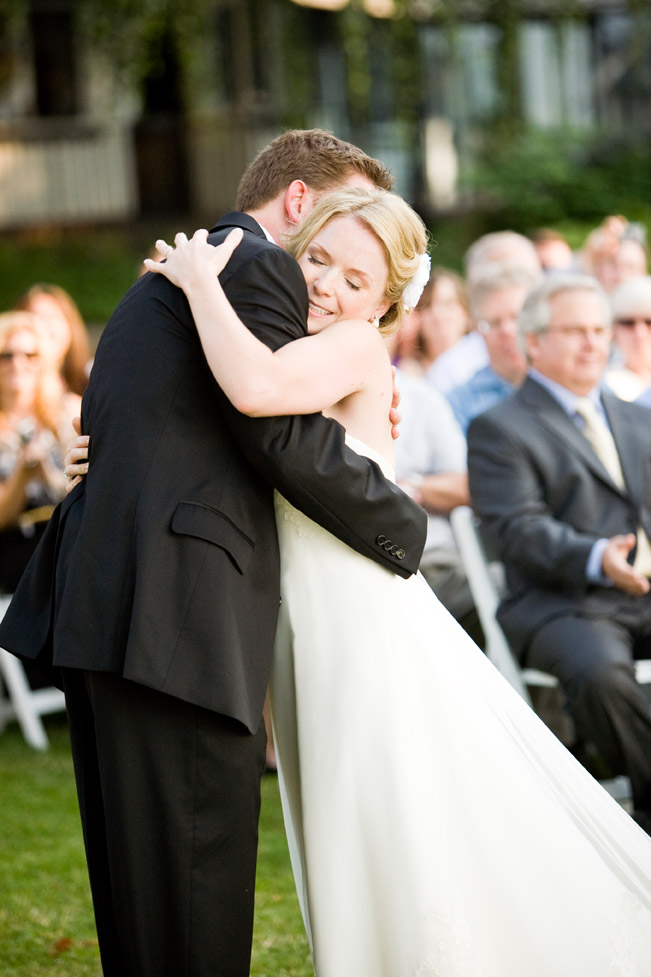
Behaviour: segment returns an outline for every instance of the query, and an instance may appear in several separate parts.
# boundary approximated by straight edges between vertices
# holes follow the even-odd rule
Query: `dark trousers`
[[[264,726],[253,736],[238,722],[109,674],[65,669],[64,678],[76,779],[104,977],[249,977],[261,778],[265,753]]]
[[[651,598],[624,597],[609,617],[563,616],[548,622],[536,633],[526,656],[526,666],[545,670],[556,676],[567,697],[567,704],[579,736],[592,743],[613,774],[626,774],[631,780],[634,804],[637,809],[651,815],[651,709],[647,690],[635,681],[634,659],[651,657]]]

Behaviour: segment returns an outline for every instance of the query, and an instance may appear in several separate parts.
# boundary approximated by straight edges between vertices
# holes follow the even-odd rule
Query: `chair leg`
[[[26,742],[35,749],[44,750],[48,748],[49,742],[45,729],[40,717],[43,711],[41,698],[38,692],[31,689],[21,662],[4,649],[0,649],[0,671],[8,692],[13,713],[21,729]],[[63,694],[55,690],[41,690],[49,693],[56,692],[61,699],[61,708],[64,707]],[[47,706],[55,705],[54,695],[51,703],[48,696]],[[54,711],[54,708],[48,708],[44,711]]]

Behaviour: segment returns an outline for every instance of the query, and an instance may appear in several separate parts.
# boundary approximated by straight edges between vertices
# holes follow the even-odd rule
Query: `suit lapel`
[[[530,411],[534,412],[538,422],[550,432],[563,446],[565,450],[569,449],[581,459],[594,475],[619,494],[626,496],[626,492],[622,490],[616,485],[589,443],[561,405],[542,385],[532,378],[528,377],[518,395]],[[619,451],[619,443],[614,430],[613,435]],[[622,467],[628,484],[626,469],[622,461]],[[609,420],[611,415],[607,411]]]
[[[640,442],[639,435],[636,431],[633,413],[625,402],[607,392],[602,392],[602,400],[617,449],[624,478],[632,498],[640,505],[644,490],[645,466],[648,460],[639,448]]]

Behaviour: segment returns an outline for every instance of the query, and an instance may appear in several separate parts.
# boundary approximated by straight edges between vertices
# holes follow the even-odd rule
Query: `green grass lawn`
[[[101,975],[72,769],[67,729],[64,718],[52,716],[46,722],[52,748],[40,754],[26,745],[16,725],[9,725],[0,736],[0,976],[14,977],[97,977]],[[261,824],[252,977],[313,977],[309,953],[295,893],[284,833],[276,777],[267,775],[263,781],[263,802]]]
[[[139,223],[132,226],[63,228],[51,227],[4,233],[0,238],[0,311],[10,308],[21,293],[36,282],[54,283],[68,291],[78,305],[84,320],[93,330],[101,330],[122,296],[136,279],[143,259],[154,246],[156,238],[163,237],[172,240],[175,231],[184,230],[190,233],[195,229],[191,222],[181,220],[172,224],[161,222]]]

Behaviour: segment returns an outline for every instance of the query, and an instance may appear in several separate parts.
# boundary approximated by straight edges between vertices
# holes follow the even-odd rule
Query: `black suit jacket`
[[[417,569],[425,534],[425,513],[382,476],[378,467],[345,447],[343,427],[320,416],[249,419],[234,410],[210,375],[184,293],[161,276],[146,274],[124,296],[102,335],[82,408],[83,430],[91,435],[90,474],[58,507],[43,541],[24,576],[0,630],[0,644],[22,657],[51,659],[54,665],[108,671],[240,720],[253,730],[258,726],[269,670],[279,602],[279,564],[271,485],[276,486],[290,501],[354,548],[405,577]],[[244,214],[229,214],[212,231],[211,242],[218,243],[234,225],[246,232],[221,278],[225,291],[243,321],[272,349],[306,333],[307,291],[297,262],[267,240],[257,223]]]
[[[506,568],[507,593],[497,615],[516,653],[522,653],[540,626],[555,616],[573,611],[607,617],[622,598],[621,590],[590,585],[586,579],[586,563],[595,540],[636,531],[641,523],[651,538],[651,424],[648,409],[623,401],[604,391],[602,399],[621,462],[626,485],[622,491],[613,482],[582,433],[552,395],[534,379],[528,378],[520,390],[471,422],[468,434],[468,460],[470,493],[489,543]]]

